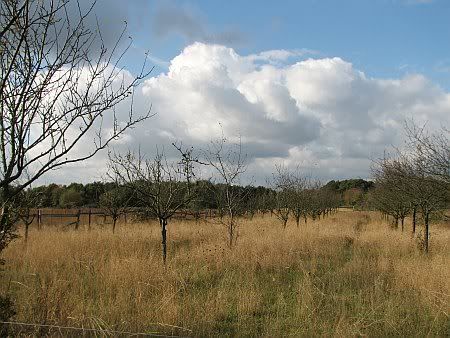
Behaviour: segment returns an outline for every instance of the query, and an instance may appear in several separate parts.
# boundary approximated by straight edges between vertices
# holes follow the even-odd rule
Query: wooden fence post
[[[75,230],[78,230],[80,221],[81,210],[79,208],[78,211],[76,215],[77,219],[75,225]]]
[[[38,230],[41,230],[42,222],[41,208],[40,210],[39,208],[37,212],[38,212],[37,218],[38,222]]]
[[[91,230],[91,208],[89,208],[88,217],[88,230]]]

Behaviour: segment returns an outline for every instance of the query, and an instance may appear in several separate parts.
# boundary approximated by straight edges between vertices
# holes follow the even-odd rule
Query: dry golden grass
[[[450,336],[450,290],[450,229],[443,225],[432,225],[431,254],[423,255],[417,249],[417,244],[409,234],[390,230],[376,213],[342,211],[325,219],[296,227],[292,222],[284,232],[276,219],[268,216],[242,221],[237,245],[232,251],[227,248],[223,228],[212,223],[196,223],[192,221],[174,221],[169,224],[169,255],[167,268],[162,267],[158,224],[121,225],[114,236],[109,228],[73,231],[64,231],[48,228],[41,231],[32,231],[27,245],[20,239],[11,244],[4,253],[7,264],[1,275],[1,293],[9,292],[16,304],[16,321],[79,327],[109,330],[188,336],[265,336],[270,337],[293,336]],[[22,328],[22,332],[32,335],[55,334],[62,331],[47,329]],[[65,330],[63,334],[76,334]]]

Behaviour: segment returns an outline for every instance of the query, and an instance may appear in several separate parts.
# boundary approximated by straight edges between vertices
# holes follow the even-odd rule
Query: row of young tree
[[[309,218],[313,220],[326,216],[340,205],[340,196],[329,188],[301,174],[300,170],[293,171],[278,165],[275,172],[268,181],[269,187],[240,186],[240,178],[247,168],[240,144],[231,144],[224,138],[211,143],[209,147],[195,155],[193,149],[174,144],[180,155],[178,160],[170,161],[161,152],[151,159],[145,158],[143,154],[128,152],[124,154],[110,153],[107,183],[73,184],[66,187],[59,187],[55,185],[44,186],[26,190],[19,195],[21,203],[16,205],[20,218],[26,225],[33,221],[33,214],[29,211],[38,207],[45,207],[57,200],[53,196],[59,196],[59,202],[76,191],[78,195],[71,201],[81,203],[84,197],[96,201],[95,206],[102,208],[112,219],[112,228],[114,232],[119,218],[126,213],[134,213],[142,219],[155,218],[160,221],[164,263],[167,256],[167,226],[171,218],[178,212],[182,210],[198,216],[206,209],[214,209],[215,220],[226,229],[228,245],[232,248],[237,240],[242,217],[252,218],[256,213],[273,215],[280,220],[284,229],[291,217],[298,225]],[[208,180],[200,179],[198,172],[203,168],[207,168],[212,176]]]
[[[317,183],[311,184],[299,174],[277,167],[277,172],[273,176],[271,188],[246,186],[239,185],[241,176],[248,168],[240,144],[229,144],[225,138],[210,142],[210,146],[199,155],[194,155],[194,149],[175,145],[180,154],[180,161],[170,162],[161,154],[150,160],[146,159],[140,154],[131,153],[110,155],[109,179],[116,184],[117,188],[106,193],[100,199],[101,206],[108,210],[113,220],[129,206],[159,220],[161,231],[163,258],[165,264],[167,255],[167,225],[176,212],[182,209],[193,211],[200,211],[205,208],[217,210],[216,221],[223,226],[226,231],[229,248],[234,246],[239,235],[239,227],[243,216],[252,217],[257,212],[263,214],[270,212],[279,218],[285,228],[290,214],[294,216],[298,226],[302,216],[306,223],[308,217],[314,219],[324,217],[340,205],[337,196],[324,189]],[[197,180],[199,167],[208,168],[213,178],[209,180]]]
[[[376,162],[373,168],[373,174],[375,181],[375,187],[371,196],[371,204],[392,220],[392,226],[397,229],[401,223],[401,230],[404,231],[405,219],[410,215],[412,226],[411,232],[414,237],[417,231],[419,222],[423,225],[423,230],[419,235],[420,242],[424,251],[428,252],[429,248],[430,228],[430,221],[434,218],[449,218],[446,214],[450,205],[450,154],[449,131],[444,128],[439,132],[429,134],[424,127],[420,128],[415,123],[407,123],[405,128],[408,140],[406,148],[402,150],[397,149],[394,156],[387,156]]]
[[[319,181],[313,180],[307,176],[303,175],[299,169],[295,170],[290,170],[283,166],[277,165],[275,170],[268,182],[274,191],[273,197],[271,201],[274,215],[282,222],[284,229],[290,217],[294,219],[298,228],[301,220],[303,219],[306,225],[308,217],[314,220],[326,216],[337,209],[340,205],[340,199],[339,195],[331,190],[326,186],[323,187]]]

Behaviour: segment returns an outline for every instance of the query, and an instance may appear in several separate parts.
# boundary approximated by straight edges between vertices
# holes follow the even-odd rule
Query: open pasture
[[[12,333],[31,335],[80,335],[114,335],[138,333],[186,336],[263,336],[270,337],[293,336],[448,336],[450,332],[450,228],[445,224],[433,224],[431,228],[431,251],[427,256],[417,249],[417,241],[410,236],[408,219],[405,232],[391,230],[376,212],[340,211],[321,220],[309,221],[297,228],[292,220],[284,230],[277,219],[268,215],[240,220],[239,235],[235,248],[228,249],[225,230],[212,220],[198,222],[175,220],[169,224],[167,268],[163,266],[161,258],[160,228],[158,223],[120,224],[113,235],[108,225],[79,230],[44,227],[40,232],[32,227],[27,244],[20,238],[7,247],[2,255],[7,263],[1,275],[1,292],[10,294],[15,303],[17,314],[14,320],[18,322],[80,328],[84,330],[18,325],[11,326]]]

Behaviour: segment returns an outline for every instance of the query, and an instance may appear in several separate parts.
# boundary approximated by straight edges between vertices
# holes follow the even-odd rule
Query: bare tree
[[[426,125],[419,126],[413,121],[405,122],[405,129],[408,140],[409,149],[413,150],[415,159],[420,161],[421,171],[423,171],[426,175],[433,176],[438,179],[450,183],[450,133],[449,129],[442,127],[440,131],[431,133],[426,129]]]
[[[263,217],[267,212],[271,212],[272,209],[273,211],[273,199],[271,195],[272,192],[268,189],[263,193],[259,194],[256,198],[257,200],[255,201],[257,210],[262,216]]]
[[[275,192],[273,196],[274,200],[274,207],[273,211],[275,215],[281,222],[285,229],[291,212],[292,200],[295,194],[294,191],[294,179],[292,173],[288,169],[281,165],[275,165],[275,173],[272,174],[272,178],[268,180],[268,184]]]
[[[449,174],[450,168],[448,141],[443,128],[442,133],[428,134],[424,128],[419,128],[415,125],[407,124],[406,130],[409,141],[405,150],[397,150],[395,158],[391,159],[386,157],[376,163],[375,176],[385,188],[385,193],[374,194],[376,199],[383,199],[384,208],[392,208],[400,204],[406,209],[413,209],[413,234],[416,229],[416,211],[421,212],[424,228],[422,242],[424,251],[429,252],[429,229],[431,216],[440,214],[449,206],[450,192]],[[405,217],[400,212],[397,217]]]
[[[133,78],[119,66],[130,45],[120,48],[125,28],[115,45],[110,48],[105,47],[100,30],[90,30],[86,23],[94,5],[84,12],[79,8],[77,17],[70,17],[68,13],[69,0],[42,1],[38,0],[2,0],[0,6],[0,187],[2,205],[0,219],[0,251],[12,238],[11,208],[14,197],[44,174],[68,164],[84,161],[94,156],[128,129],[150,116],[150,110],[136,117],[131,106],[127,118],[121,119],[113,110],[120,102],[133,97],[134,90],[148,74],[144,61],[142,72]],[[80,143],[93,144],[80,153],[76,148]]]
[[[244,213],[248,218],[248,219],[252,220],[257,211],[259,206],[258,204],[259,202],[257,196],[255,196],[254,192],[254,188],[251,186],[247,186],[245,187],[240,187],[242,194],[246,194],[246,197],[243,202]]]
[[[419,210],[422,217],[423,227],[422,246],[425,252],[429,251],[429,232],[431,217],[434,215],[440,218],[444,215],[444,210],[448,208],[450,200],[450,183],[443,179],[443,175],[437,175],[429,173],[429,167],[425,167],[421,159],[420,152],[413,155],[415,156],[405,155],[401,158],[402,168],[396,172],[399,178],[399,182],[405,182],[399,186],[403,188],[403,193],[410,202],[414,209]],[[416,222],[415,217],[413,217],[413,230],[415,233]]]
[[[243,211],[243,202],[245,199],[242,189],[238,189],[241,176],[247,169],[246,156],[243,152],[242,146],[240,138],[238,143],[231,145],[223,135],[220,139],[211,141],[208,147],[204,152],[205,161],[207,165],[211,166],[217,178],[217,184],[214,189],[219,209],[219,213],[223,216],[220,219],[221,224],[226,228],[228,236],[228,244],[230,248],[234,245],[237,239],[239,224],[238,217]]]
[[[294,218],[296,222],[298,228],[302,217],[306,220],[308,209],[308,199],[307,190],[309,183],[309,179],[301,174],[298,167],[297,170],[291,174],[291,186],[292,196],[290,200],[289,207]]]
[[[320,190],[322,185],[320,181],[316,180],[311,180],[311,178],[308,182],[307,188],[304,193],[305,194],[307,215],[311,217],[313,221],[320,218],[320,216],[324,210],[323,196],[323,192]]]
[[[167,226],[170,219],[177,211],[188,205],[195,197],[191,188],[194,176],[193,171],[193,166],[191,158],[192,152],[188,150],[183,152],[181,161],[177,163],[169,163],[163,153],[158,151],[154,159],[150,160],[146,159],[140,152],[137,154],[130,152],[124,155],[116,154],[110,154],[110,174],[131,191],[139,204],[137,205],[158,219],[161,227],[163,264],[166,264],[167,256]]]
[[[100,205],[103,209],[105,214],[111,217],[112,221],[112,231],[114,234],[117,222],[121,216],[125,214],[129,211],[131,198],[132,196],[130,192],[123,187],[118,184],[115,184],[115,187],[107,191],[100,196]]]
[[[420,176],[416,176],[414,180],[412,181],[415,186],[414,200],[422,215],[424,230],[422,241],[424,251],[429,252],[429,235],[430,219],[433,214],[442,215],[442,212],[449,206],[449,195],[450,187],[448,184],[443,186],[441,182],[432,177]]]
[[[450,133],[449,129],[443,126],[441,130],[431,133],[426,129],[426,125],[420,127],[413,121],[405,122],[405,128],[408,140],[409,152],[400,153],[401,160],[405,163],[406,174],[409,179],[410,185],[405,193],[410,196],[413,213],[413,233],[415,232],[416,224],[416,209],[421,211],[424,223],[424,231],[423,246],[425,251],[429,251],[429,221],[431,213],[438,213],[449,207],[450,197]]]
[[[26,244],[28,242],[29,234],[29,227],[34,221],[36,217],[36,209],[40,207],[42,197],[40,193],[36,191],[31,189],[21,191],[18,196],[14,199],[18,202],[15,203],[20,221],[22,222],[25,228],[24,239]]]
[[[398,160],[392,160],[385,158],[378,162],[377,166],[372,168],[372,172],[375,179],[376,187],[374,191],[373,197],[376,207],[385,214],[392,216],[393,219],[392,226],[397,229],[399,225],[399,221],[401,221],[401,229],[404,230],[404,220],[409,213],[410,213],[412,202],[409,196],[411,192],[410,187],[412,182],[413,176],[407,175],[407,171],[406,164]]]

